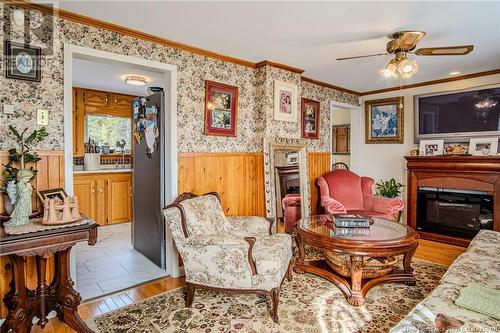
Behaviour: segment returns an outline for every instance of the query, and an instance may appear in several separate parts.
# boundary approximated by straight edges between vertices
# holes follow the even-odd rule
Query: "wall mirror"
[[[267,218],[277,221],[283,217],[282,200],[286,195],[300,195],[301,206],[300,211],[302,216],[310,216],[310,193],[308,177],[307,160],[307,150],[305,140],[299,139],[273,138],[264,138],[264,165],[265,187],[266,213]],[[277,223],[274,223],[274,229],[275,227]]]

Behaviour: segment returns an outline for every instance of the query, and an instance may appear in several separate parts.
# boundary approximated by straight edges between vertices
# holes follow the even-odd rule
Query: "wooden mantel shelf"
[[[500,231],[500,156],[405,156],[408,172],[407,176],[408,198],[408,224],[415,229],[417,228],[417,192],[419,187],[432,187],[456,189],[482,191],[492,194],[494,198],[493,216],[494,222],[494,230]],[[426,232],[420,232],[420,236],[425,239],[429,239],[457,245],[467,246],[471,240],[456,237],[443,235]]]

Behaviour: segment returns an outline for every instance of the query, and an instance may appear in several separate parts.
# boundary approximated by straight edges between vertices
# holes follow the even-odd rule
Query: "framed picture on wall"
[[[237,134],[237,121],[238,99],[238,87],[228,85],[221,83],[205,80],[205,119],[204,134],[208,135],[225,136],[230,136],[235,137]]]
[[[471,138],[469,145],[469,153],[476,156],[482,156],[497,155],[498,151],[498,138]]]
[[[286,82],[275,80],[274,83],[274,120],[292,122],[297,122],[297,88],[294,84]]]
[[[397,97],[391,98],[365,101],[365,142],[368,144],[373,144],[404,143],[404,122],[403,97]]]
[[[303,98],[301,100],[301,116],[302,138],[319,139],[320,117],[320,102],[309,99]]]
[[[6,62],[5,65],[5,74],[6,78],[16,79],[39,82],[41,81],[41,70],[40,66],[41,52],[41,48],[23,44],[7,41],[5,41],[4,48]]]

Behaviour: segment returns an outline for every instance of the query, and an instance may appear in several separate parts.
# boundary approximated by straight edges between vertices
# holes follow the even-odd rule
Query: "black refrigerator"
[[[133,207],[132,240],[134,248],[160,267],[165,269],[165,224],[161,209],[165,206],[165,181],[164,177],[165,157],[165,125],[164,92],[158,92],[146,97],[138,97],[132,100],[133,112],[132,122],[133,148]]]

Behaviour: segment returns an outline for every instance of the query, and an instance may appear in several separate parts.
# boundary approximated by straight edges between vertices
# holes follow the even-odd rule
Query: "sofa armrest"
[[[386,214],[393,214],[404,209],[404,200],[397,198],[389,198],[374,196],[364,197],[364,208],[367,210],[373,211]]]
[[[231,234],[242,237],[251,236],[266,236],[271,234],[272,227],[272,223],[263,217],[253,216],[233,216],[227,218],[232,227]]]

